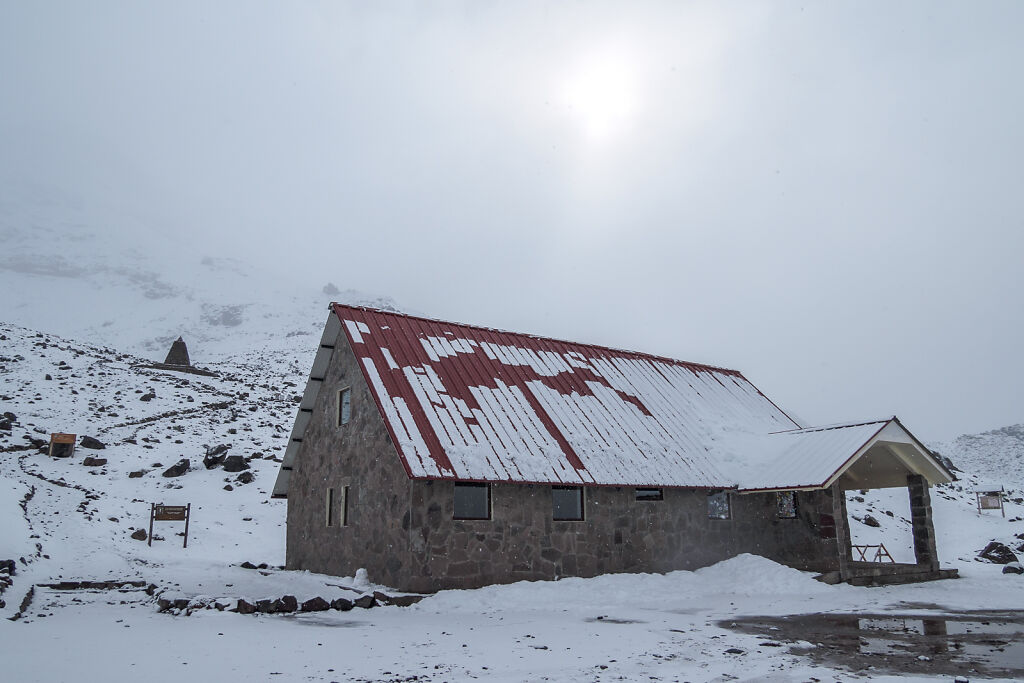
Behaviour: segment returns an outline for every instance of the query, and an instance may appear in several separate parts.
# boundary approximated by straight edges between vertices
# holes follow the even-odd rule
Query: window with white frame
[[[337,396],[337,426],[341,426],[349,422],[351,415],[351,389],[347,387],[338,391]]]

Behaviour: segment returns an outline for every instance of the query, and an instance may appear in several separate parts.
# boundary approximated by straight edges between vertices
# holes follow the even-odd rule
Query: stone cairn
[[[169,365],[186,366],[190,366],[190,361],[187,348],[183,338],[179,337],[172,345],[163,364]]]

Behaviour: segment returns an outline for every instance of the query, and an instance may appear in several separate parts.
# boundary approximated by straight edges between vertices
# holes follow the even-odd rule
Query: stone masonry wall
[[[372,581],[398,587],[412,571],[408,549],[407,514],[411,482],[404,469],[343,330],[338,337],[324,381],[294,465],[288,492],[286,567],[341,576],[352,576],[358,568],[366,568]],[[335,488],[335,507],[340,508],[341,489],[348,485],[348,525],[341,526],[341,509],[335,509],[336,526],[326,527],[326,497],[328,488]],[[342,426],[337,426],[337,391],[345,387],[351,388],[350,421]]]
[[[569,576],[588,576],[617,572],[661,572],[702,567],[748,551],[803,569],[822,571],[837,569],[838,558],[827,552],[817,523],[822,509],[831,511],[832,499],[823,492],[798,493],[798,518],[777,519],[775,493],[731,495],[732,520],[708,519],[706,491],[665,488],[663,501],[636,501],[633,487],[590,487],[584,493],[584,521],[553,521],[551,487],[542,485],[492,484],[492,520],[453,520],[453,482],[420,480],[413,484],[410,548],[413,556],[411,567],[417,570],[401,588],[421,592]]]
[[[663,501],[636,501],[633,487],[589,487],[584,492],[584,522],[554,521],[550,485],[491,484],[492,515],[490,521],[453,520],[453,482],[409,480],[343,332],[341,332],[291,476],[287,520],[287,567],[348,577],[363,566],[373,581],[404,590],[422,592],[516,581],[619,572],[660,572],[701,567],[747,551],[799,568],[817,571],[838,570],[832,491],[799,492],[797,519],[778,519],[775,493],[731,495],[732,520],[708,519],[706,491],[665,488]],[[348,524],[330,527],[326,527],[326,489],[333,486],[338,500],[343,486],[348,486]],[[337,390],[351,387],[351,419],[345,426],[337,427]]]

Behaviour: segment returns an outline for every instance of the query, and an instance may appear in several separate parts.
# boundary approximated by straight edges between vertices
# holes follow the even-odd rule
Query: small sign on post
[[[979,514],[984,510],[1000,510],[1004,518],[1005,516],[1005,509],[1003,500],[1004,496],[1004,488],[1000,485],[997,489],[993,487],[975,488],[977,507]]]
[[[149,527],[148,546],[152,546],[153,527],[154,521],[184,521],[185,523],[183,548],[187,548],[188,533],[190,517],[190,503],[184,506],[173,506],[155,503],[151,505],[151,515]]]
[[[52,457],[71,457],[75,449],[77,438],[77,434],[65,433],[51,433],[49,448],[48,454]]]

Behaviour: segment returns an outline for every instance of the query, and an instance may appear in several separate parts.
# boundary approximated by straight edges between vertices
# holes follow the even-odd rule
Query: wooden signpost
[[[51,433],[49,448],[49,455],[52,457],[71,457],[74,452],[77,438],[77,434],[65,433]]]
[[[190,503],[184,506],[173,506],[155,503],[151,505],[151,514],[149,528],[148,545],[152,546],[153,527],[154,521],[184,521],[185,523],[183,548],[187,548],[188,533],[190,517]]]
[[[983,510],[1000,510],[1004,518],[1005,516],[1005,510],[1003,502],[1004,494],[1004,489],[1001,485],[998,489],[993,490],[988,488],[975,490],[978,512],[980,515]]]

